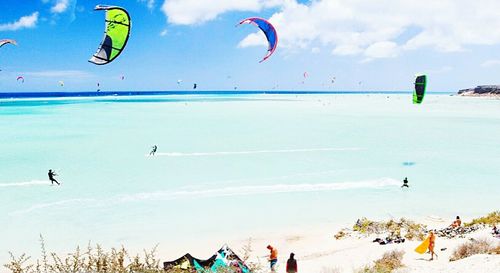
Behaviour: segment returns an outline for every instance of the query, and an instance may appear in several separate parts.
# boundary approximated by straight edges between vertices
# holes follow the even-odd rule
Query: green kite
[[[425,75],[416,75],[415,84],[415,89],[413,93],[413,103],[416,104],[421,104],[424,98],[424,97],[426,90],[427,80],[427,76]]]
[[[129,37],[131,26],[131,20],[127,11],[121,7],[115,6],[111,6],[97,5],[94,10],[102,10],[106,11],[105,22],[105,29],[104,38],[96,52],[90,59],[89,62],[99,65],[108,64],[118,57],[125,47]]]

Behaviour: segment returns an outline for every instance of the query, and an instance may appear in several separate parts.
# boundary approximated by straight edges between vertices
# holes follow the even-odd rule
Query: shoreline
[[[486,238],[500,247],[500,238],[493,237],[490,232],[491,227],[486,227],[464,235],[463,237],[450,238],[436,237],[436,252],[440,257],[434,261],[429,261],[429,254],[420,255],[412,250],[422,242],[418,240],[407,240],[403,243],[382,245],[372,242],[377,237],[385,237],[385,233],[366,235],[357,234],[337,240],[334,236],[338,231],[354,226],[344,223],[331,223],[322,225],[311,225],[308,229],[303,226],[270,231],[262,230],[253,232],[244,236],[229,237],[225,236],[208,236],[206,240],[198,242],[190,242],[181,247],[176,243],[167,244],[160,241],[156,257],[160,260],[160,264],[166,261],[172,261],[188,253],[199,259],[206,259],[213,255],[222,245],[226,244],[241,257],[246,246],[251,248],[249,263],[260,263],[265,270],[267,263],[266,258],[268,254],[266,246],[270,244],[277,248],[279,253],[278,272],[283,272],[286,264],[286,260],[290,252],[295,253],[299,266],[300,272],[311,273],[354,272],[372,264],[385,253],[393,250],[404,251],[403,261],[404,267],[394,272],[462,272],[466,273],[479,272],[492,272],[500,266],[500,255],[489,255],[481,254],[449,263],[450,254],[460,245],[468,241],[472,238],[477,239]],[[424,224],[430,229],[439,229],[447,227],[453,219],[445,219],[435,216],[429,216],[424,219],[412,218],[405,218],[410,220],[417,219],[416,223]],[[137,249],[129,249],[129,254],[143,253]],[[466,217],[464,223],[477,219]],[[40,257],[35,253],[27,253],[33,257]],[[48,253],[52,252],[49,241]],[[14,251],[14,255],[20,255],[18,251]],[[382,221],[392,220],[387,218]],[[152,248],[145,248],[146,251]],[[32,263],[37,259],[33,258]],[[69,253],[63,251],[59,253]]]
[[[475,255],[471,257],[453,262],[449,262],[450,254],[459,246],[472,238],[477,239],[488,238],[496,244],[500,244],[500,240],[490,234],[491,227],[484,228],[465,235],[461,238],[448,238],[438,237],[436,241],[436,247],[439,258],[434,261],[428,261],[430,254],[421,255],[413,251],[422,241],[418,240],[407,241],[400,244],[394,244],[380,245],[372,241],[376,238],[384,236],[384,234],[377,234],[365,236],[355,236],[338,240],[333,237],[338,231],[349,226],[342,224],[334,224],[330,225],[318,226],[300,230],[292,228],[273,232],[257,232],[242,238],[225,241],[237,254],[241,255],[243,247],[248,246],[248,239],[251,238],[251,247],[253,251],[250,262],[260,263],[265,269],[267,265],[266,258],[269,251],[265,248],[269,243],[279,250],[278,272],[284,271],[289,253],[294,252],[299,264],[300,272],[320,273],[325,272],[353,272],[373,263],[377,259],[381,258],[384,253],[393,250],[401,250],[405,252],[403,259],[404,268],[397,272],[481,272],[476,267],[479,260],[482,264],[481,270],[485,272],[491,272],[500,265],[500,255]],[[205,244],[200,244],[204,246],[199,249],[192,249],[176,256],[164,251],[159,252],[165,261],[174,260],[188,252],[195,257],[203,259],[210,257],[220,246],[216,244],[209,247]],[[427,225],[429,229],[438,229],[446,227],[450,224],[446,220],[437,218],[433,220],[429,218],[421,223]]]

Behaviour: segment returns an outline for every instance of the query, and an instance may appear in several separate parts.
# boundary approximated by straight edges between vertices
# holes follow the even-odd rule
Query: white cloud
[[[43,71],[23,72],[21,72],[17,73],[19,74],[27,76],[42,78],[86,78],[93,77],[93,74],[90,73],[85,71],[77,70],[47,70]]]
[[[398,46],[396,43],[388,41],[381,41],[383,42],[378,42],[374,43],[367,47],[364,53],[368,58],[385,58],[396,57],[398,54]]]
[[[490,60],[485,61],[480,65],[483,67],[489,67],[496,66],[500,65],[500,60],[496,59],[492,59]]]
[[[265,8],[274,7],[281,4],[286,0],[202,0],[204,1],[196,0],[166,0],[162,6],[162,10],[166,15],[170,23],[174,24],[185,25],[200,24],[217,18],[218,15],[231,11],[247,11],[258,12]]]
[[[470,45],[489,45],[500,44],[500,17],[497,12],[500,8],[500,0],[439,0],[423,0],[419,1],[409,0],[324,0],[308,1],[305,5],[294,0],[203,0],[165,0],[162,9],[168,19],[168,23],[186,25],[200,24],[215,19],[221,14],[233,11],[242,11],[257,12],[270,8],[279,8],[269,19],[277,29],[280,40],[279,49],[310,49],[316,47],[330,47],[334,55],[359,55],[367,59],[395,57],[406,50],[415,50],[425,47],[444,52],[454,52],[463,50]],[[265,41],[259,41],[259,37],[254,32],[239,43],[240,47],[265,45]],[[418,30],[415,34],[410,30]]]
[[[69,0],[57,0],[55,3],[55,5],[51,7],[51,12],[54,13],[63,13],[68,9],[69,5]]]
[[[142,3],[146,3],[147,8],[151,10],[153,10],[155,5],[155,0],[137,0]]]
[[[25,28],[34,28],[36,25],[38,20],[39,14],[38,12],[34,12],[33,14],[26,16],[21,17],[20,19],[14,22],[10,23],[0,24],[0,31],[14,31]]]
[[[254,46],[268,46],[265,35],[261,32],[256,32],[258,33],[254,33],[250,34],[241,41],[240,42],[238,45],[238,47],[242,48]]]
[[[160,36],[162,36],[162,37],[167,35],[168,34],[168,30],[166,29],[165,29],[160,32]]]

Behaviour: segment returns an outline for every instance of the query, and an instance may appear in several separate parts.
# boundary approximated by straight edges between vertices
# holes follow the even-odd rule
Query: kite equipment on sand
[[[130,16],[126,10],[117,6],[111,6],[97,5],[94,10],[102,10],[106,11],[105,20],[105,30],[104,37],[96,53],[90,58],[89,62],[99,65],[104,65],[109,63],[116,59],[124,49],[127,43],[130,34],[131,22]]]
[[[195,258],[188,253],[176,260],[168,262],[163,263],[165,270],[173,269],[177,269],[181,272],[191,272],[202,273],[217,272],[229,270],[232,272],[251,273],[249,269],[241,259],[225,244],[221,249],[216,252],[213,256],[206,260],[203,260]]]
[[[239,25],[244,24],[252,24],[260,28],[260,29],[265,35],[268,42],[268,52],[260,62],[262,62],[266,60],[273,54],[276,49],[278,42],[278,36],[276,30],[272,24],[266,20],[261,18],[251,17],[253,18],[249,18],[242,20],[239,24]]]

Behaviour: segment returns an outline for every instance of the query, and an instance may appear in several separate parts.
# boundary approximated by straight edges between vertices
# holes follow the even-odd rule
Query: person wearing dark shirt
[[[286,268],[286,272],[289,273],[294,273],[298,272],[297,265],[297,260],[294,259],[294,253],[290,253],[290,257],[287,261]]]

